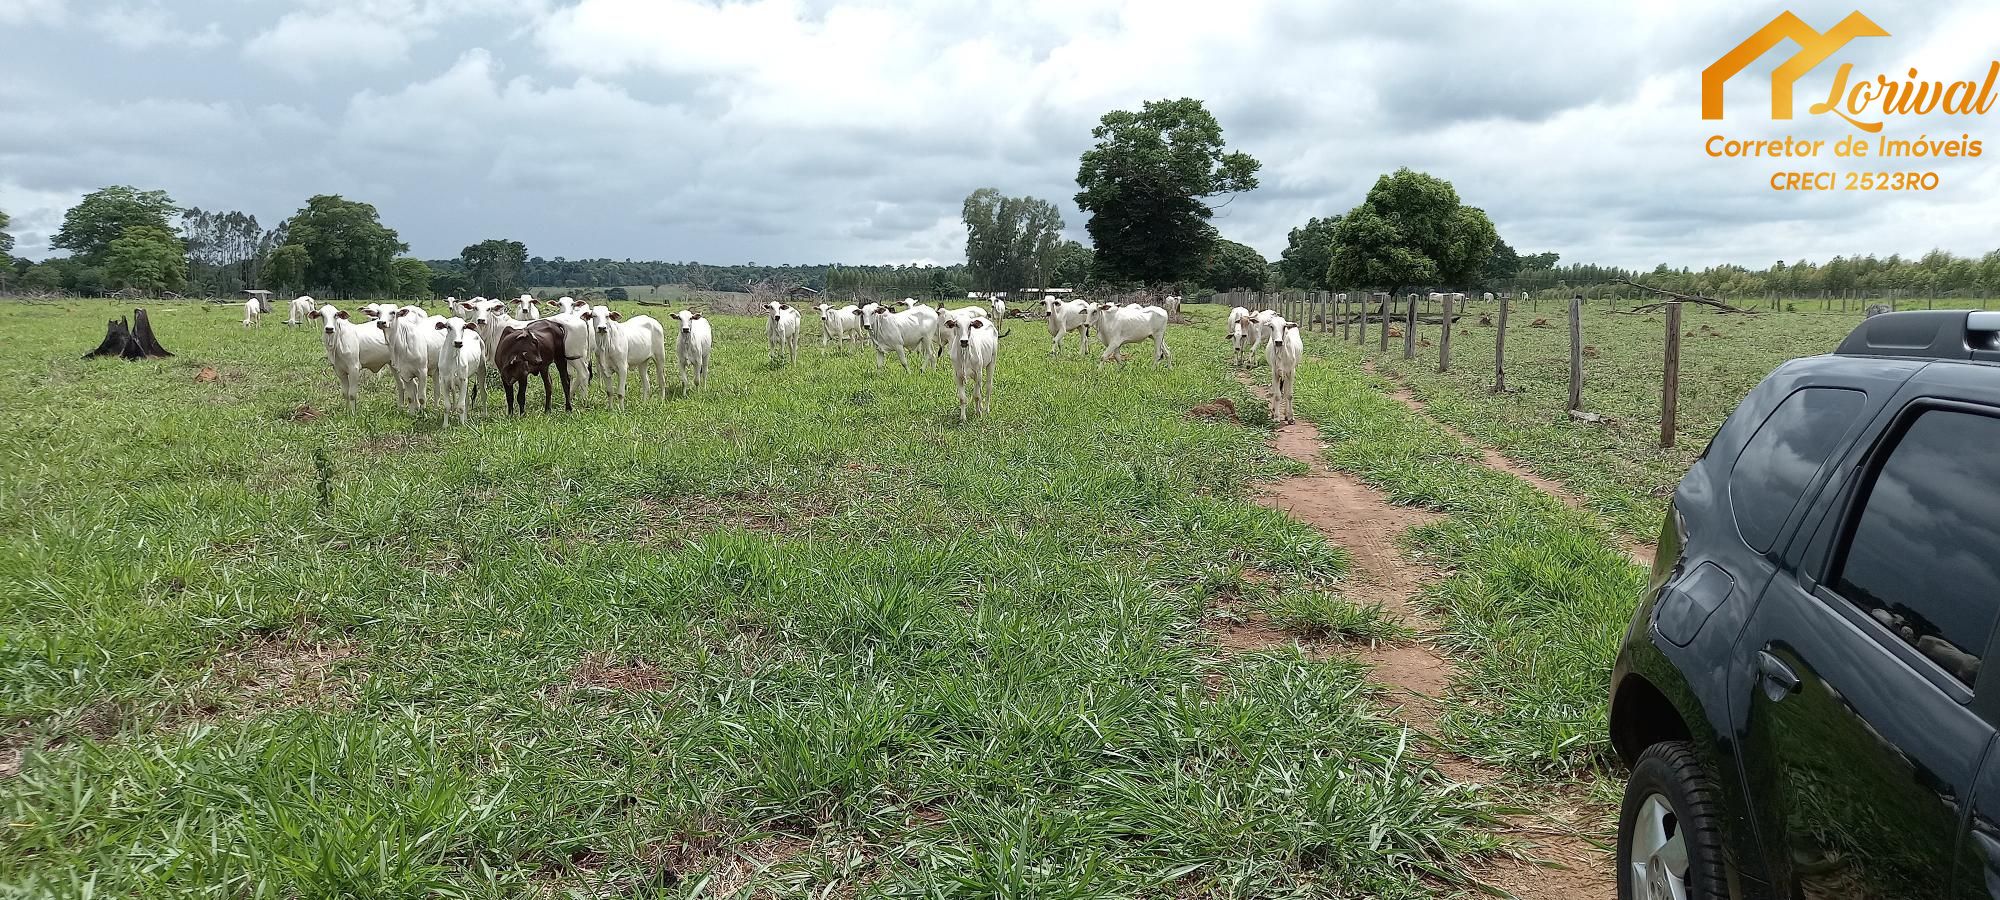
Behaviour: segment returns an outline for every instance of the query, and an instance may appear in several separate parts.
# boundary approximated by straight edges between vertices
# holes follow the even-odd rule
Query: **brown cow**
[[[500,375],[510,414],[526,412],[527,389],[530,376],[539,374],[544,385],[544,412],[552,411],[552,387],[549,376],[549,367],[554,366],[564,388],[566,412],[572,409],[570,380],[566,364],[566,333],[562,324],[550,318],[522,324],[509,324],[499,337],[494,355],[494,364]]]

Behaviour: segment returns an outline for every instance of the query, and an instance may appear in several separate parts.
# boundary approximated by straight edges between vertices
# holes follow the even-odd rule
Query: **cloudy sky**
[[[1768,71],[1793,50],[1788,43],[1730,83],[1727,121],[1699,120],[1699,70],[1786,7],[1824,30],[1855,7],[1828,3],[1653,2],[1600,3],[1098,0],[351,0],[0,0],[0,208],[13,215],[19,253],[40,258],[63,210],[85,191],[114,182],[166,189],[182,205],[244,210],[274,224],[318,192],[372,201],[420,257],[439,258],[487,236],[523,239],[533,255],[777,263],[955,261],[962,259],[961,199],[982,185],[1060,201],[1070,235],[1085,237],[1073,176],[1098,115],[1159,97],[1203,98],[1233,144],[1264,162],[1261,188],[1228,201],[1215,220],[1222,233],[1276,257],[1291,226],[1353,206],[1377,176],[1405,164],[1449,179],[1517,248],[1621,265],[1746,263],[1860,252],[1984,251],[2000,245],[1993,223],[2000,184],[1993,161],[1954,159],[1895,167],[1937,170],[1942,186],[1921,196],[1774,193],[1765,185],[1774,161],[1708,159],[1701,146],[1710,133],[1757,139],[1790,133],[1838,139],[1852,127],[1805,111],[1830,85],[1831,63],[1799,82],[1799,119],[1783,128],[1769,120]],[[1894,36],[1856,40],[1834,58],[1868,76],[1918,65],[1927,77],[1980,78],[2000,51],[2000,5],[1987,1],[1883,3],[1864,10]],[[1979,137],[2000,158],[2000,108],[1991,117],[1891,124],[1898,136]],[[1848,162],[1826,159],[1801,167],[1846,169]]]

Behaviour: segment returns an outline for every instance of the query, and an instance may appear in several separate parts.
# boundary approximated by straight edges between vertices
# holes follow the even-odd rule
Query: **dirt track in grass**
[[[1403,554],[1396,542],[1406,529],[1438,520],[1437,512],[1391,503],[1385,494],[1325,464],[1319,430],[1307,422],[1281,426],[1275,435],[1274,450],[1313,469],[1310,474],[1286,478],[1265,486],[1256,501],[1285,512],[1316,529],[1349,552],[1353,564],[1343,593],[1356,603],[1380,603],[1396,620],[1418,632],[1415,642],[1381,642],[1357,650],[1357,656],[1371,667],[1373,679],[1387,688],[1396,718],[1429,741],[1433,765],[1456,781],[1491,785],[1503,781],[1501,772],[1446,750],[1435,725],[1451,688],[1453,668],[1424,638],[1437,627],[1411,602],[1434,571]],[[1518,856],[1501,859],[1474,874],[1477,878],[1522,900],[1615,896],[1611,858],[1579,834],[1573,807],[1561,803],[1562,809],[1547,809],[1541,814],[1508,817],[1500,836],[1516,845]],[[1501,456],[1497,468],[1520,476],[1546,491],[1560,486],[1524,472]],[[1268,402],[1268,391],[1246,378],[1243,383]],[[1573,496],[1551,493],[1574,506]],[[1274,644],[1289,639],[1273,635]]]

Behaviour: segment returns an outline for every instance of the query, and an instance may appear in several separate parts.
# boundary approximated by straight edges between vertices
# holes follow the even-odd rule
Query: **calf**
[[[1272,418],[1284,424],[1294,423],[1293,398],[1295,375],[1303,353],[1299,326],[1275,317],[1263,326],[1269,331],[1269,355],[1272,383]]]
[[[348,313],[328,304],[310,315],[321,322],[328,361],[332,366],[340,383],[350,413],[358,412],[358,395],[362,371],[378,372],[389,363],[390,356],[385,335],[379,328],[356,324],[350,321]]]
[[[1112,303],[1099,304],[1094,315],[1093,327],[1097,328],[1099,340],[1106,346],[1100,360],[1108,362],[1117,358],[1118,351],[1122,346],[1151,338],[1155,344],[1155,362],[1170,362],[1171,354],[1167,347],[1165,337],[1169,316],[1165,309],[1157,306],[1119,305]]]
[[[767,325],[767,337],[771,352],[781,357],[789,355],[791,361],[796,363],[800,317],[796,310],[785,303],[774,301],[765,304],[770,315]]]
[[[313,317],[315,301],[309,296],[300,296],[291,301],[288,317],[284,324],[288,326],[303,325],[305,319]]]
[[[1251,314],[1247,308],[1238,306],[1230,310],[1228,318],[1228,331],[1233,353],[1231,362],[1238,367],[1243,366],[1243,358],[1251,340]]]
[[[455,316],[435,324],[435,329],[443,332],[446,342],[439,355],[437,379],[440,405],[444,424],[448,424],[454,409],[458,412],[461,427],[468,424],[468,390],[475,401],[480,395],[480,386],[486,361],[482,338],[475,325],[469,324],[461,317]]]
[[[946,326],[956,346],[953,352],[953,366],[960,404],[959,415],[962,425],[967,419],[967,382],[973,385],[972,404],[981,415],[989,413],[996,367],[999,336],[997,327],[983,315],[965,319],[946,319]]]
[[[1056,355],[1069,331],[1080,332],[1079,353],[1086,352],[1090,334],[1090,322],[1091,304],[1080,300],[1065,301],[1054,298],[1044,298],[1043,305],[1052,339],[1051,356]]]
[[[244,303],[244,318],[241,324],[246,328],[261,325],[261,301],[254,297]]]
[[[996,326],[1003,324],[1007,314],[1007,304],[1004,298],[995,298],[991,300],[992,314],[992,319]]]
[[[936,311],[926,306],[918,305],[901,312],[891,312],[876,303],[862,308],[862,326],[877,350],[878,372],[885,366],[887,352],[895,350],[906,372],[910,371],[907,356],[909,350],[918,349],[923,370],[928,372],[934,356],[931,352],[931,342],[935,340],[939,318]]]
[[[859,307],[852,305],[836,308],[828,304],[821,304],[816,307],[822,323],[822,335],[821,348],[826,347],[830,340],[845,342],[861,338],[864,334],[860,326],[860,316]]]
[[[620,313],[605,311],[602,306],[583,315],[593,328],[608,396],[624,408],[627,400],[627,383],[632,366],[637,365],[641,378],[641,398],[651,396],[655,380],[663,398],[667,387],[664,378],[664,328],[653,317],[641,315],[626,322]]]
[[[508,406],[508,413],[526,415],[528,379],[539,374],[544,386],[544,412],[552,412],[551,385],[548,371],[553,366],[563,382],[566,412],[572,409],[568,367],[563,364],[571,358],[566,349],[567,328],[551,320],[540,320],[533,323],[515,323],[502,330],[494,356]]]
[[[690,372],[693,386],[705,386],[707,370],[712,342],[712,334],[710,324],[700,313],[684,310],[675,315],[679,325],[679,336],[677,344],[678,364],[685,394],[690,390]]]
[[[1271,333],[1267,327],[1269,322],[1280,317],[1274,310],[1263,310],[1252,314],[1248,324],[1252,340],[1249,352],[1252,357],[1250,364],[1254,366],[1255,362],[1254,357],[1258,349],[1265,349],[1268,358],[1268,346]]]
[[[937,356],[949,354],[955,358],[957,345],[954,331],[948,325],[952,322],[969,322],[972,318],[987,317],[986,309],[976,306],[969,306],[956,309],[937,309],[938,321],[933,338],[938,343]]]

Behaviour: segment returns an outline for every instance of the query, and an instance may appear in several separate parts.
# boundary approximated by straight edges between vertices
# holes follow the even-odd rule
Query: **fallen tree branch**
[[[1757,314],[1755,310],[1738,308],[1715,299],[1694,295],[1687,295],[1622,279],[1615,279],[1613,283],[1631,286],[1655,293],[1668,296],[1677,301],[1692,302],[1712,307],[1730,313],[1749,315]],[[1672,301],[1664,301],[1656,303],[1644,304],[1628,311],[1634,313],[1657,309]]]

